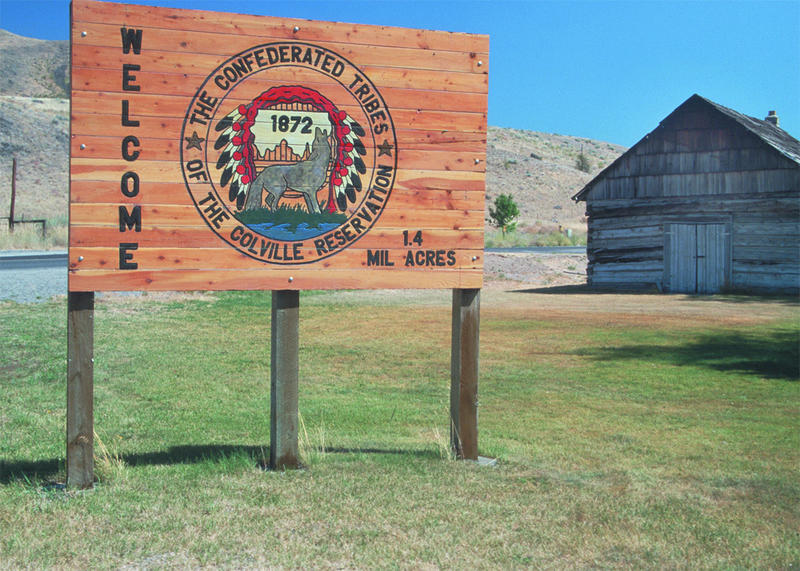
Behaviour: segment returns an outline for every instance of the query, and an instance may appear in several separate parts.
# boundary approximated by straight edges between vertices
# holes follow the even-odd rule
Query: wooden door
[[[667,260],[665,282],[671,292],[708,294],[719,292],[725,287],[729,273],[728,236],[727,225],[710,223],[693,224],[675,223],[670,225],[667,237]]]

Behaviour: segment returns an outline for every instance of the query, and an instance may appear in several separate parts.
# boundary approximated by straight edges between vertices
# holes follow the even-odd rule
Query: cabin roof
[[[597,183],[614,170],[616,166],[635,150],[664,124],[676,115],[683,112],[686,107],[699,103],[705,105],[711,110],[724,115],[757,137],[774,150],[800,166],[800,142],[785,131],[768,121],[750,117],[714,102],[699,95],[694,94],[660,122],[658,127],[649,133],[597,175],[576,194],[572,198],[576,201],[585,200],[586,196]]]

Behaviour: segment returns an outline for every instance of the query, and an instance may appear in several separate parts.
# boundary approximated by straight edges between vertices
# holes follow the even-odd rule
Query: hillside
[[[67,88],[68,44],[23,38],[0,30],[0,133],[0,215],[7,215],[9,202],[12,158],[18,157],[16,215],[28,218],[62,218],[67,216],[69,117],[69,101],[63,98]],[[596,174],[624,151],[622,146],[576,137],[489,126],[487,138],[487,208],[500,193],[511,193],[520,208],[520,227],[535,227],[561,225],[575,229],[585,228],[583,204],[576,205],[570,198]],[[588,174],[576,169],[576,158],[582,149],[592,168]],[[41,97],[46,93],[57,95],[53,98]]]
[[[612,162],[626,150],[623,146],[576,137],[505,128],[489,127],[487,141],[487,196],[486,215],[488,219],[488,209],[498,195],[510,193],[520,208],[520,225],[528,226],[558,224],[574,229],[585,228],[585,205],[573,202],[570,198],[598,173]],[[591,170],[587,173],[576,168],[576,160],[581,151],[589,162]]]
[[[13,95],[31,97],[64,98],[69,97],[69,41],[48,41],[22,37],[0,29],[0,95]]]
[[[7,216],[10,202],[12,159],[17,157],[17,186],[16,217],[53,219],[67,217],[69,132],[69,99],[46,99],[0,95],[0,216]]]

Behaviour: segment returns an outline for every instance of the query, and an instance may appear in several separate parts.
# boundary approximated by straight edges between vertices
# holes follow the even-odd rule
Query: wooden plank
[[[261,16],[240,16],[233,19],[232,15],[196,10],[181,10],[158,7],[149,7],[99,2],[74,2],[73,7],[73,18],[75,22],[104,23],[121,21],[130,27],[154,27],[175,31],[190,30],[200,32],[213,32],[223,35],[215,43],[223,43],[232,36],[270,37],[322,42],[341,41],[345,37],[348,43],[359,45],[417,48],[427,50],[441,50],[487,54],[489,50],[489,37],[485,35],[405,29],[385,26],[361,25]],[[80,34],[86,27],[76,27],[75,33]]]
[[[142,92],[152,94],[179,95],[193,96],[191,89],[203,83],[208,75],[151,71],[139,63],[142,60],[126,58],[110,68],[117,72],[73,67],[73,82],[71,86],[73,91],[102,91],[112,93],[124,93],[120,71],[125,63],[135,62],[140,68],[129,74],[136,78],[135,84],[140,85]],[[488,76],[483,74],[421,70],[410,70],[402,68],[367,66],[358,66],[359,70],[382,88],[426,90],[448,94],[465,93],[488,94]],[[266,91],[270,85],[269,79],[256,75],[249,81],[255,91]],[[276,78],[272,81],[291,83],[291,74],[285,70],[270,72],[269,77]],[[313,77],[311,72],[301,70],[296,73]],[[212,64],[208,71],[213,71],[216,66]]]
[[[181,184],[185,183],[180,164],[173,161],[165,161],[137,159],[134,165],[121,159],[79,158],[71,159],[70,171],[72,179],[76,181],[86,180],[93,181],[119,181],[122,174],[130,170],[135,170],[143,180],[153,183],[168,183]],[[448,170],[443,167],[439,170],[411,169],[406,167],[400,171],[407,182],[403,188],[475,191],[482,190],[481,183],[485,180],[484,171],[464,171]],[[208,169],[214,169],[211,164]],[[391,159],[385,162],[391,163]]]
[[[751,252],[764,251],[776,253],[782,251],[793,252],[796,258],[800,259],[800,236],[797,232],[787,233],[781,233],[777,228],[774,235],[766,234],[747,234],[738,229],[734,236],[734,246],[738,255],[739,252]]]
[[[786,275],[787,279],[797,280],[800,275],[800,265],[795,262],[782,260],[776,261],[768,261],[764,260],[752,262],[753,261],[744,261],[736,260],[733,264],[734,273],[769,274],[782,274]]]
[[[783,192],[796,189],[799,177],[797,169],[777,168],[768,170],[741,170],[722,172],[654,175],[650,176],[635,176],[619,178],[608,177],[603,180],[603,187],[596,186],[590,194],[589,201],[594,204],[595,199],[604,201],[625,198],[695,197],[713,195],[735,195],[748,193]]]
[[[660,232],[650,236],[646,236],[626,238],[620,238],[602,239],[592,238],[591,249],[595,251],[611,251],[632,249],[653,248],[660,248],[663,244],[663,236]]]
[[[67,374],[66,457],[67,484],[69,488],[85,489],[93,487],[94,473],[93,438],[94,433],[93,410],[93,343],[94,293],[90,291],[70,291],[68,295],[68,369]]]
[[[478,193],[463,193],[456,191],[431,191],[419,190],[417,191],[396,191],[390,198],[392,206],[410,209],[417,211],[424,210],[433,212],[438,211],[469,211],[478,212],[481,205],[475,197]],[[116,204],[111,204],[114,195],[106,189],[101,188],[98,183],[98,187],[81,192],[76,192],[72,204],[86,206],[93,204],[105,204],[110,207],[117,208],[121,204],[137,204],[142,202],[134,197],[122,199]],[[186,194],[185,190],[170,185],[167,192],[159,195],[159,203],[149,205],[154,208],[176,206],[185,208]],[[159,218],[157,223],[151,220],[149,226],[163,223],[165,219]],[[82,224],[84,219],[77,216],[74,220],[75,224]],[[107,224],[115,224],[111,220]],[[149,186],[147,191],[153,191]],[[202,225],[192,220],[198,226]],[[100,199],[104,202],[95,202]]]
[[[221,243],[220,238],[209,232],[206,226],[188,227],[163,226],[155,227],[143,225],[142,232],[135,237],[140,248],[199,248],[218,247]],[[424,229],[424,244],[425,249],[436,249],[453,248],[457,250],[472,250],[474,255],[482,256],[484,244],[482,229],[466,230],[440,229]],[[99,248],[120,242],[120,233],[117,228],[111,227],[72,225],[70,232],[70,248]],[[387,246],[394,247],[403,244],[403,228],[393,229],[374,229],[360,239],[357,244],[360,249],[379,249]]]
[[[463,210],[427,210],[405,211],[391,210],[382,214],[378,221],[377,228],[406,228],[451,229],[458,230],[483,228],[483,211]],[[176,226],[203,227],[203,221],[199,216],[195,207],[191,205],[156,205],[141,205],[142,224],[153,226]],[[70,204],[70,222],[75,225],[91,225],[113,227],[119,227],[119,206],[111,204]]]
[[[628,224],[627,220],[634,218],[638,221],[652,220],[663,220],[665,216],[715,214],[718,218],[720,212],[731,213],[741,213],[743,222],[749,216],[762,216],[766,213],[777,216],[788,212],[790,217],[800,213],[800,203],[797,191],[775,191],[774,192],[737,194],[725,196],[694,196],[675,198],[656,198],[644,200],[631,200],[605,201],[592,205],[588,210],[595,224],[610,226],[615,224],[624,226]]]
[[[428,210],[478,210],[483,207],[484,197],[483,192],[477,191],[425,189],[412,190],[394,189],[390,198],[393,206],[412,207],[419,207]],[[142,196],[123,196],[120,191],[120,181],[101,181],[81,180],[73,182],[71,189],[71,203],[76,204],[102,203],[115,204],[137,204],[142,202]],[[146,183],[142,188],[141,195],[157,196],[157,205],[186,205],[188,195],[186,187],[175,183]]]
[[[369,268],[371,259],[375,260],[375,251],[382,250],[381,262],[405,267],[427,269],[439,267],[437,263],[451,269],[481,269],[483,261],[483,250],[462,250],[394,248],[398,241],[394,236],[391,241],[366,248],[360,242],[344,251],[327,263],[327,267],[344,266],[350,268]],[[135,252],[135,259],[141,269],[158,268],[170,268],[186,270],[197,269],[249,269],[261,267],[261,262],[231,248],[218,239],[218,248],[149,248],[140,246]],[[70,249],[68,266],[71,270],[106,269],[118,267],[119,248],[88,248],[74,247]],[[308,259],[314,256],[314,246],[310,242],[298,252]]]
[[[383,88],[381,94],[391,109],[404,109],[424,111],[453,111],[452,95],[445,92],[413,89],[391,88]],[[82,90],[73,92],[72,113],[107,115],[119,116],[121,99],[132,99],[123,91],[92,91]],[[165,95],[151,95],[143,92],[136,95],[136,107],[131,107],[131,113],[136,116],[143,115],[140,109],[146,110],[148,116],[163,117],[181,117],[185,116],[187,101],[184,96],[194,94],[186,92],[183,97],[177,94]],[[484,93],[459,93],[457,111],[465,113],[487,113],[487,101]],[[232,97],[228,100],[234,105],[247,102],[245,99]],[[322,87],[324,83],[317,81],[310,84]],[[112,73],[119,74],[119,68]]]
[[[459,270],[441,269],[436,271],[386,268],[367,271],[323,269],[291,269],[262,269],[221,271],[217,270],[161,270],[147,271],[91,270],[70,273],[68,283],[69,291],[84,291],[88,285],[95,285],[99,291],[109,290],[116,291],[177,291],[273,289],[391,289],[401,287],[408,289],[431,289],[480,288],[482,284],[482,270]]]
[[[611,284],[616,285],[620,284],[641,286],[643,285],[658,284],[662,282],[663,274],[663,270],[643,272],[635,271],[625,271],[617,270],[609,272],[600,266],[593,268],[591,276],[591,285]]]
[[[609,263],[595,264],[596,269],[601,267],[605,271],[611,272],[622,271],[632,271],[636,272],[641,271],[658,271],[663,270],[664,262],[658,258],[654,260],[634,261],[630,261],[622,263]],[[681,260],[686,259],[685,255]]]
[[[628,228],[600,229],[592,228],[591,238],[602,240],[618,238],[649,237],[661,235],[663,231],[663,226],[659,225],[648,225],[650,226],[632,227]]]
[[[451,447],[457,458],[478,460],[478,382],[479,358],[480,289],[454,289],[452,307],[451,374],[450,407],[451,435]]]
[[[84,159],[76,158],[71,161],[70,174],[73,181],[120,182],[121,175],[134,169],[141,179],[151,183],[163,183],[184,184],[184,178],[179,164],[166,161],[136,161],[135,169],[131,168],[130,163],[113,159]],[[406,169],[398,172],[398,179],[394,187],[403,190],[443,190],[482,191],[485,187],[485,177],[483,172],[418,170]]]
[[[693,152],[663,152],[651,154],[636,154],[632,156],[610,174],[615,177],[624,176],[655,176],[679,174],[692,174],[755,171],[784,168],[789,166],[788,162],[779,155],[766,149],[735,149],[728,148]]]
[[[485,173],[486,166],[480,153],[452,150],[416,150],[403,148],[398,155],[398,169],[403,169],[405,164],[409,164],[418,169],[434,169],[446,171],[468,171]],[[72,142],[73,156],[82,160],[96,159],[103,160],[115,160],[121,157],[121,137],[90,137],[76,136]],[[137,137],[138,143],[136,150],[140,151],[139,161],[168,161],[180,151],[180,136],[173,139],[150,139],[143,137]],[[365,149],[371,153],[375,153],[374,147],[365,145]]]
[[[593,248],[588,251],[588,258],[595,264],[623,264],[626,266],[644,262],[657,263],[657,265],[662,265],[664,258],[664,246],[657,246],[659,247],[645,248],[607,249],[601,249]]]
[[[253,47],[254,37],[239,34],[220,37],[219,33],[195,32],[180,42],[175,42],[175,31],[141,26],[147,36],[148,51],[139,59],[147,69],[156,72],[176,72],[175,66],[171,62],[177,59],[186,60],[176,70],[189,75],[207,75],[207,69],[213,69],[231,53],[243,52]],[[474,52],[455,51],[361,45],[338,42],[325,42],[325,46],[349,60],[376,67],[395,67],[415,70],[450,71],[488,75],[488,54],[479,55]],[[119,70],[113,63],[120,59],[120,35],[119,26],[89,23],[81,25],[81,33],[86,32],[86,36],[80,36],[75,39],[81,47],[73,62],[75,67],[97,70]],[[259,36],[254,41],[259,45],[278,43],[294,38]],[[194,56],[190,61],[182,56],[189,52]]]
[[[295,469],[300,467],[298,440],[298,383],[299,361],[299,291],[278,290],[272,292],[271,317],[271,350],[270,369],[271,373],[270,410],[270,469],[275,470]]]
[[[166,125],[159,122],[154,118],[151,123],[152,131],[132,131],[119,125],[119,117],[114,118],[113,124],[104,124],[97,115],[82,119],[84,128],[81,133],[75,132],[70,145],[71,155],[76,158],[117,158],[121,156],[121,142],[125,136],[135,134],[140,140],[142,153],[150,152],[151,145],[158,145],[160,149],[172,148],[175,153],[179,152],[181,145],[186,145],[180,141],[179,132],[168,131]],[[401,155],[408,151],[477,153],[476,157],[480,159],[485,155],[486,135],[485,130],[473,132],[448,129],[440,130],[412,129],[398,129],[396,133]],[[93,157],[93,153],[100,153],[104,145],[110,145],[104,153],[111,156],[99,155]],[[365,148],[373,149],[374,147],[365,144]]]
[[[183,119],[168,117],[149,116],[144,114],[135,116],[135,120],[139,121],[140,125],[137,129],[125,129],[119,126],[119,116],[101,115],[73,115],[72,124],[72,132],[75,137],[108,135],[121,137],[138,133],[151,133],[157,136],[174,140],[180,140],[180,135],[183,124]],[[451,131],[482,134],[486,132],[486,113],[465,113],[458,111],[425,111],[397,109],[391,112],[395,122],[406,130],[429,131]],[[398,143],[405,143],[404,130],[399,131]],[[342,106],[348,109],[353,109],[348,106]]]
[[[735,270],[733,276],[733,288],[736,290],[756,291],[768,293],[784,293],[797,295],[800,290],[800,275],[796,274],[786,274],[778,270],[774,272],[767,272],[753,273],[741,270]]]

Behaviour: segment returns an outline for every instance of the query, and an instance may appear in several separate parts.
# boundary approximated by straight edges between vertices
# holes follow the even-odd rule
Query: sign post
[[[272,419],[272,466],[296,466],[297,291],[309,289],[431,288],[478,291],[482,284],[489,43],[487,36],[266,17],[73,0],[71,33],[72,89],[71,100],[69,292],[112,291],[273,290]],[[460,349],[459,371],[471,370],[462,361],[478,351]],[[468,422],[462,414],[457,420],[463,446]],[[458,394],[473,390],[461,378]]]
[[[299,313],[299,292],[294,290],[272,291],[271,332],[271,398],[270,421],[270,469],[299,468],[298,432]]]
[[[453,289],[452,326],[450,414],[451,422],[451,448],[458,458],[478,460],[478,378],[479,356],[480,289]]]
[[[94,320],[94,292],[68,292],[68,362],[67,385],[67,460],[66,465],[68,486],[81,489],[92,487],[94,479],[93,437],[93,342]]]

